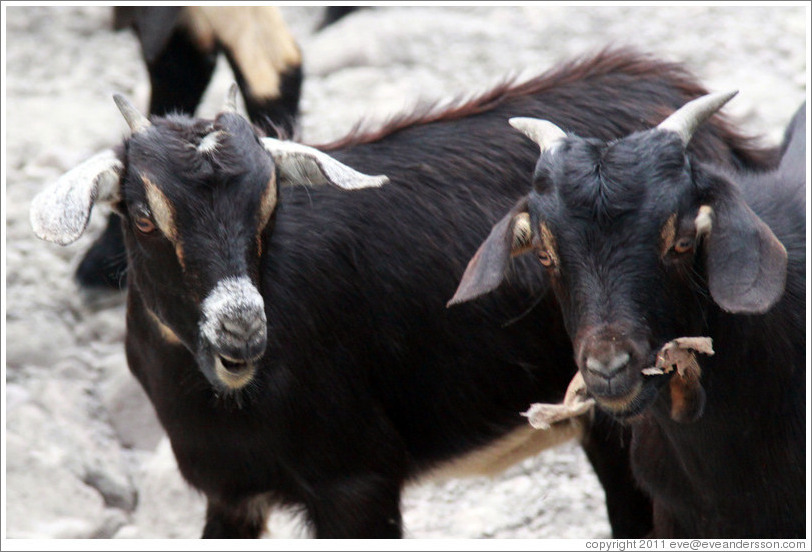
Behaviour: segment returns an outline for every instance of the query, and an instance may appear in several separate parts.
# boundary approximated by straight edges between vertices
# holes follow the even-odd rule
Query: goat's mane
[[[614,73],[622,73],[630,76],[643,75],[650,77],[655,74],[687,88],[697,96],[703,94],[704,90],[693,75],[679,64],[663,61],[629,47],[607,47],[593,54],[589,54],[557,64],[551,69],[534,78],[519,83],[517,75],[507,77],[491,89],[475,97],[463,96],[450,101],[438,100],[421,103],[413,109],[390,117],[378,129],[368,129],[365,121],[359,122],[343,137],[331,142],[314,146],[320,149],[329,150],[352,146],[376,141],[388,135],[412,126],[463,118],[492,110],[510,99],[533,94],[579,81]]]

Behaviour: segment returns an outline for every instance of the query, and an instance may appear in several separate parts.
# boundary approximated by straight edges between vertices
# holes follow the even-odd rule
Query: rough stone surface
[[[133,34],[112,31],[110,7],[4,6],[7,48],[4,156],[6,226],[5,377],[7,538],[119,537],[197,537],[202,529],[204,500],[179,477],[169,446],[143,394],[128,374],[123,353],[124,313],[121,299],[87,301],[71,280],[77,261],[104,225],[103,210],[95,213],[84,238],[66,248],[37,241],[28,222],[28,206],[36,192],[80,161],[118,141],[128,131],[110,96],[121,91],[143,110],[148,102],[148,81]],[[765,143],[777,143],[790,117],[806,95],[808,6],[552,6],[533,4],[516,7],[387,7],[362,10],[319,33],[314,33],[322,7],[283,7],[282,11],[302,47],[306,68],[300,133],[306,142],[317,143],[340,137],[362,119],[371,125],[422,100],[444,100],[481,91],[511,75],[533,75],[560,60],[614,44],[633,44],[669,60],[685,62],[711,90],[739,89],[740,93],[726,108],[749,133],[763,134]],[[512,467],[499,477],[424,483],[407,490],[403,501],[407,535],[414,538],[609,537],[602,492],[580,448],[568,444]],[[222,59],[200,112],[209,116],[217,110],[232,78]],[[270,526],[274,536],[306,536],[300,518],[288,513],[271,517]]]

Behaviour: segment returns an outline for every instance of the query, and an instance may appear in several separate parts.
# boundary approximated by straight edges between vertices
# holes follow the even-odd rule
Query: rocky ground
[[[28,205],[38,189],[96,151],[118,142],[126,130],[110,94],[122,91],[144,110],[148,96],[147,78],[133,34],[112,32],[110,7],[4,7],[6,62],[4,114],[5,310],[5,370],[6,538],[134,538],[197,537],[202,529],[203,499],[180,480],[168,445],[144,397],[127,370],[123,352],[124,314],[121,300],[87,302],[70,280],[75,264],[102,227],[103,217],[97,212],[85,237],[65,249],[36,240],[28,223]],[[519,7],[390,7],[362,10],[317,34],[314,30],[323,10],[317,7],[282,7],[282,11],[302,47],[306,69],[301,122],[303,141],[318,142],[340,136],[362,117],[373,122],[412,105],[419,99],[444,99],[485,89],[509,74],[534,74],[563,59],[611,44],[632,44],[665,58],[686,63],[711,90],[739,89],[741,94],[726,107],[749,133],[763,134],[765,143],[778,143],[784,126],[806,95],[809,6],[564,7],[531,4]],[[514,467],[498,477],[428,483],[409,489],[404,498],[405,522],[409,538],[588,538],[609,536],[601,489],[580,449],[567,444]],[[203,115],[214,114],[232,77],[222,64],[200,110]],[[271,516],[273,537],[305,536],[296,517]]]

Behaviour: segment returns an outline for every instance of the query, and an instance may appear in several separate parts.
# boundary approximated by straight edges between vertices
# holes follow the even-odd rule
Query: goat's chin
[[[670,379],[671,375],[667,375],[650,377],[642,377],[640,385],[636,387],[634,391],[622,401],[613,400],[611,401],[596,399],[598,406],[618,420],[625,422],[632,422],[647,411],[654,403],[657,400],[661,387]]]
[[[210,385],[218,396],[236,395],[252,383],[256,375],[257,361],[239,361],[223,357],[211,350],[205,350],[197,355],[198,366]]]
[[[253,379],[256,371],[256,366],[254,362],[239,362],[216,355],[214,363],[214,372],[217,380],[229,390],[234,391],[240,390],[250,383]]]

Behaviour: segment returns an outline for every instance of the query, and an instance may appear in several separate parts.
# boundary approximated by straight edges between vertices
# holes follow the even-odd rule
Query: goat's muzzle
[[[256,362],[265,352],[267,341],[267,326],[263,298],[250,280],[245,276],[223,279],[214,288],[202,303],[200,329],[205,348],[214,355],[213,374],[218,381],[230,389],[239,389],[251,381],[256,369]]]
[[[576,359],[590,395],[594,397],[602,408],[618,415],[635,414],[649,404],[648,397],[649,393],[643,393],[645,381],[640,371],[646,360],[648,347],[640,340],[631,337],[628,333],[609,326],[597,327],[583,332],[575,345]]]

